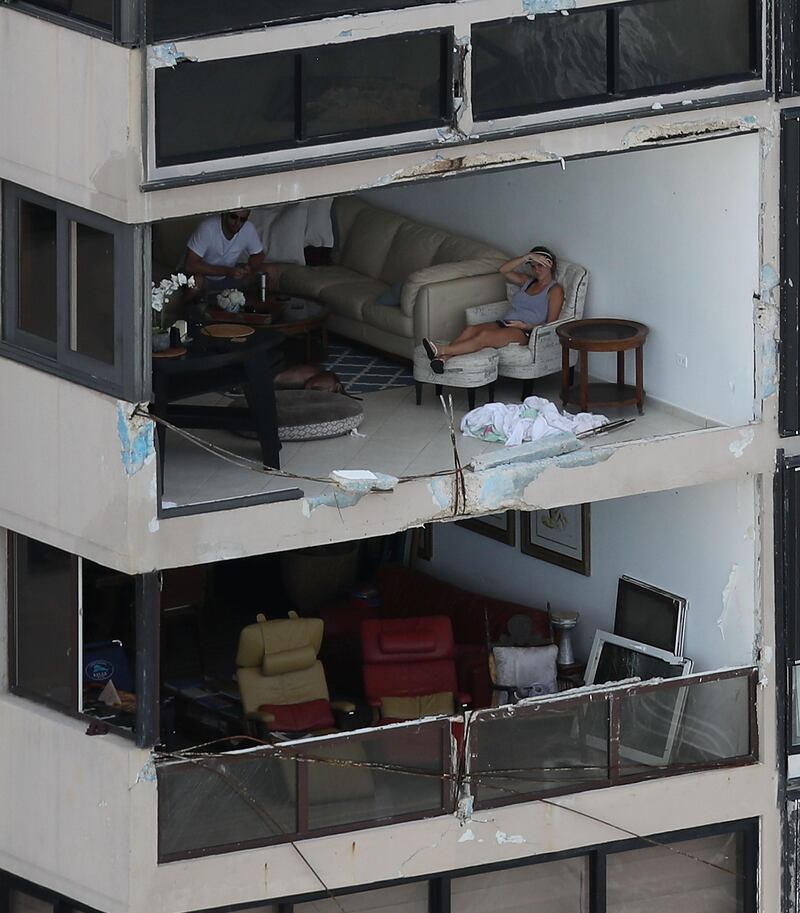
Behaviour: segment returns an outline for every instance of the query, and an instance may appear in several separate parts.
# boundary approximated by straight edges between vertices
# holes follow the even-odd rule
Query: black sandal
[[[430,362],[430,367],[434,374],[440,375],[444,373],[445,366],[443,358],[437,357],[433,357]]]
[[[439,357],[438,349],[431,341],[426,338],[422,338],[422,344],[428,358],[432,362]],[[441,371],[435,371],[435,373],[441,373]]]

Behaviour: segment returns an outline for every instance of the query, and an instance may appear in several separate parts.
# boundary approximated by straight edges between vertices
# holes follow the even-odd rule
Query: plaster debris
[[[158,531],[160,527],[160,524],[157,516],[155,516],[148,522],[148,528],[149,532],[154,533]]]
[[[180,63],[187,62],[196,62],[198,58],[189,56],[178,50],[175,42],[167,42],[162,44],[151,46],[148,53],[148,62],[154,68],[170,67],[173,68]]]
[[[473,805],[474,801],[472,796],[462,796],[458,802],[456,813],[457,818],[463,823],[472,819],[473,811]]]
[[[497,830],[495,836],[496,841],[498,845],[509,844],[524,844],[528,842],[522,835],[509,835],[503,831]]]
[[[689,99],[685,99],[681,101],[681,105],[684,106],[689,106],[693,104],[695,100]]]
[[[663,104],[659,102],[655,102],[651,107],[651,110],[663,110]]]
[[[332,470],[329,477],[344,491],[351,492],[386,491],[394,490],[399,482],[398,477],[368,470]]]
[[[475,839],[475,835],[471,829],[467,828],[462,835],[458,838],[458,843],[464,843],[476,840]]]
[[[626,148],[663,142],[675,139],[714,134],[726,134],[749,131],[757,121],[749,116],[728,120],[687,122],[672,124],[652,124],[633,126],[623,137],[622,146]]]
[[[746,429],[740,433],[738,440],[732,442],[729,446],[729,450],[737,459],[741,457],[745,449],[754,441],[754,433],[753,429]]]
[[[153,432],[154,424],[150,419],[140,415],[128,415],[129,404],[117,402],[117,432],[121,445],[121,461],[127,475],[132,476],[139,472],[142,468],[153,460],[155,453]]]
[[[463,47],[467,49],[471,49],[471,38],[468,34],[464,36],[459,36],[455,38],[454,43],[457,47]]]

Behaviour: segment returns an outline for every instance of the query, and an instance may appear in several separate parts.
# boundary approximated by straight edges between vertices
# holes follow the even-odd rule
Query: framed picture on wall
[[[515,546],[516,538],[516,512],[512,510],[499,513],[457,521],[458,525],[477,533],[511,546]]]
[[[523,553],[587,576],[591,575],[590,564],[590,504],[582,504],[520,513],[521,523],[520,549]]]

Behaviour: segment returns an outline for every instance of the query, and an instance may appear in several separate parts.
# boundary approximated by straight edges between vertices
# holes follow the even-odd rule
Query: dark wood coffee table
[[[305,358],[307,363],[312,362],[312,334],[319,332],[323,353],[327,351],[328,341],[327,324],[330,312],[326,306],[312,300],[290,296],[285,300],[272,296],[264,312],[247,312],[229,313],[214,307],[209,307],[207,313],[214,321],[268,327],[277,330],[286,336],[301,335],[305,336]]]
[[[639,414],[643,413],[644,390],[643,385],[643,346],[649,331],[647,326],[635,321],[619,318],[596,318],[571,321],[556,328],[562,350],[562,384],[561,393],[562,405],[578,404],[582,411],[588,411],[589,407],[615,407],[636,404]],[[588,383],[588,352],[615,352],[617,356],[617,383]],[[635,350],[635,385],[625,385],[625,353],[629,350]],[[579,383],[570,385],[570,353],[573,349],[579,352]]]

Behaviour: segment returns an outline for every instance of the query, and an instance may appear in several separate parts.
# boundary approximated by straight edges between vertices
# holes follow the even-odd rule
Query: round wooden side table
[[[619,318],[596,318],[571,321],[555,328],[562,348],[562,381],[561,396],[563,408],[568,404],[578,405],[582,411],[588,411],[590,407],[613,407],[636,404],[639,414],[643,413],[644,390],[643,385],[643,346],[648,334],[648,327],[636,321]],[[617,356],[617,383],[588,383],[588,352],[615,352]],[[635,385],[626,385],[625,380],[625,353],[629,350],[635,350]],[[577,384],[570,384],[570,371],[569,358],[571,349],[579,352],[579,379]]]

